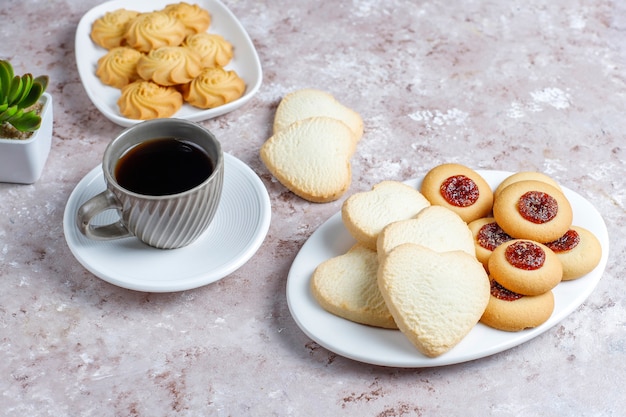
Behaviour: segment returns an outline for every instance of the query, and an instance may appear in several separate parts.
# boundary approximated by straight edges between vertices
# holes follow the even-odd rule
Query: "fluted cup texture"
[[[105,240],[134,236],[150,246],[162,249],[173,249],[183,247],[193,242],[205,232],[215,215],[221,198],[224,176],[224,159],[220,143],[208,130],[196,123],[179,119],[157,119],[139,123],[127,129],[111,142],[105,151],[103,159],[103,171],[107,189],[83,204],[77,214],[77,225],[83,234],[92,239]],[[206,152],[213,165],[213,173],[200,184],[186,191],[171,195],[143,195],[126,189],[117,183],[114,174],[116,165],[122,155],[134,146],[146,141],[164,137],[172,137],[195,144]],[[97,214],[109,209],[116,209],[121,217],[117,223],[101,226],[95,226],[90,222]]]
[[[223,170],[219,170],[210,182],[195,192],[154,200],[124,193],[116,194],[122,205],[121,211],[123,222],[132,234],[148,245],[158,248],[169,249],[183,247],[193,242],[207,229],[217,210],[222,190],[223,176]]]

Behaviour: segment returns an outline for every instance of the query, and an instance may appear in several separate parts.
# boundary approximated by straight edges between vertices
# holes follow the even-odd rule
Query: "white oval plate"
[[[370,364],[398,367],[432,367],[464,362],[488,356],[521,344],[545,332],[575,310],[591,294],[601,277],[606,266],[609,249],[608,231],[601,215],[588,201],[574,191],[562,187],[573,208],[574,214],[573,223],[592,231],[600,241],[603,251],[600,263],[592,272],[574,281],[562,282],[553,290],[555,298],[555,309],[549,320],[539,327],[511,333],[494,329],[479,323],[471,331],[457,346],[439,357],[429,358],[419,352],[400,331],[372,327],[352,322],[327,312],[316,302],[309,288],[312,273],[319,264],[328,259],[345,253],[355,242],[343,224],[340,212],[335,214],[315,231],[303,246],[293,262],[288,276],[287,287],[288,305],[293,318],[306,335],[325,348],[342,356]],[[501,171],[478,171],[494,189],[501,181],[513,173]],[[405,182],[419,189],[422,179],[415,179]]]
[[[94,21],[108,12],[123,8],[144,12],[161,9],[175,1],[169,0],[113,0],[94,7],[82,17],[77,27],[75,41],[75,53],[78,72],[87,95],[93,103],[108,119],[117,124],[127,128],[141,121],[124,117],[120,114],[117,104],[121,90],[103,84],[96,75],[97,62],[107,51],[94,43],[90,38],[91,28]],[[229,9],[218,0],[196,0],[192,2],[209,11],[212,19],[208,32],[220,34],[235,47],[232,61],[224,68],[235,71],[246,82],[246,90],[243,96],[234,101],[213,109],[201,110],[186,103],[173,117],[198,122],[216,117],[232,111],[247,103],[257,93],[262,81],[262,73],[260,61],[256,50],[245,29]]]
[[[172,250],[155,249],[132,237],[107,241],[90,240],[81,233],[75,223],[77,210],[86,200],[106,189],[101,166],[94,168],[79,182],[71,194],[66,205],[63,222],[65,238],[72,253],[85,268],[98,277],[114,285],[134,290],[152,292],[170,292],[192,289],[214,282],[232,273],[248,261],[256,252],[266,236],[271,221],[271,207],[268,193],[260,179],[248,166],[238,159],[225,153],[224,189],[218,210],[208,229],[193,243],[185,247]],[[94,224],[107,224],[115,222],[118,218],[117,211],[109,210],[96,216]]]

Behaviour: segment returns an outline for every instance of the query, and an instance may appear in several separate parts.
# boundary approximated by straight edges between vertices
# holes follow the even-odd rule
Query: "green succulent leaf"
[[[7,110],[8,108],[8,103],[4,103],[0,104],[0,114]]]
[[[18,110],[17,106],[10,106],[10,107],[0,114],[0,123],[4,123],[16,114]]]
[[[14,76],[14,72],[11,65],[8,61],[2,60],[0,62],[0,93],[3,100],[4,100],[10,90],[11,82]]]
[[[34,111],[30,111],[22,114],[20,118],[11,122],[12,125],[18,130],[22,132],[30,132],[39,129],[41,122],[41,117]]]
[[[39,83],[34,82],[32,85],[26,97],[22,98],[21,107],[27,108],[35,104],[39,99],[43,93],[45,88]]]
[[[6,123],[12,124],[17,121],[24,116],[24,110],[20,108],[17,108],[17,110],[14,115],[13,115],[6,120]]]
[[[38,84],[41,85],[42,89],[42,93],[46,90],[49,82],[49,77],[46,75],[43,75],[36,77],[33,81],[34,84]]]
[[[23,82],[21,77],[19,76],[15,76],[12,81],[10,91],[9,89],[8,102],[10,105],[17,104],[17,100],[21,95],[23,86]]]
[[[21,93],[18,99],[17,103],[23,108],[28,106],[20,104],[23,102],[23,101],[29,94],[33,85],[34,81],[32,74],[26,74],[22,76],[22,88]]]

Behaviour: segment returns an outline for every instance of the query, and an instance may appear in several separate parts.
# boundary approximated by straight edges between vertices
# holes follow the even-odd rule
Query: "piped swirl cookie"
[[[184,2],[177,3],[168,5],[162,10],[166,13],[180,20],[184,25],[186,29],[186,34],[189,35],[204,32],[209,28],[211,21],[211,16],[209,12],[196,4],[191,4]]]
[[[115,47],[99,59],[97,65],[96,74],[103,83],[120,89],[132,82],[140,78],[137,72],[137,63],[143,55],[140,52],[130,47]]]
[[[129,118],[143,120],[158,118],[170,117],[180,109],[182,105],[182,95],[173,87],[169,87],[161,86],[153,82],[138,80],[128,85],[122,89],[121,95],[117,103],[120,109],[121,114]]]
[[[246,86],[244,81],[233,71],[228,71],[220,67],[215,67],[211,68],[206,68],[194,79],[181,87],[184,100],[193,106],[203,109],[214,108],[233,101],[241,97],[245,90]]]
[[[123,44],[128,23],[138,16],[140,12],[124,9],[124,8],[105,13],[102,17],[95,20],[92,26],[90,36],[94,43],[106,49],[110,49],[124,45]]]
[[[165,46],[176,46],[181,44],[186,35],[186,28],[182,21],[173,16],[162,11],[155,11],[141,14],[129,22],[125,35],[125,40],[129,46],[142,52],[147,52]]]
[[[199,56],[193,50],[179,46],[166,46],[152,50],[147,54],[142,56],[137,63],[137,73],[145,80],[151,80],[163,86],[169,86],[188,83],[196,77],[202,72],[202,67]]]
[[[490,214],[493,201],[493,192],[488,183],[474,170],[461,164],[449,163],[437,166],[429,171],[424,177],[421,187],[422,194],[434,205],[441,205],[457,213],[467,223]]]
[[[183,46],[188,47],[200,55],[201,61],[203,67],[213,67],[217,66],[224,67],[230,62],[233,56],[233,48],[232,44],[219,35],[210,33],[197,33],[187,37],[183,43]]]

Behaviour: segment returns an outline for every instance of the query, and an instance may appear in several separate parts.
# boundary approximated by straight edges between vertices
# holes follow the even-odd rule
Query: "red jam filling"
[[[492,251],[501,244],[513,239],[511,236],[504,232],[496,222],[492,222],[486,224],[481,227],[477,234],[477,241],[480,246],[488,250]]]
[[[492,296],[498,299],[506,301],[514,301],[523,297],[523,295],[513,292],[505,288],[495,281],[495,280],[491,280],[491,284],[490,291]]]
[[[471,179],[463,175],[458,175],[447,178],[441,185],[440,192],[443,198],[450,204],[457,207],[468,207],[475,203],[479,197],[479,189],[475,182]]]
[[[519,269],[527,270],[529,271],[538,269],[542,267],[545,261],[546,255],[543,249],[535,243],[528,241],[519,241],[513,243],[506,248],[505,253],[505,258],[509,264]]]
[[[564,252],[569,251],[575,248],[580,242],[580,236],[574,229],[570,229],[560,238],[552,242],[546,244],[549,248],[555,252]]]
[[[555,198],[545,193],[537,191],[529,191],[521,196],[518,201],[518,210],[522,217],[531,222],[537,224],[542,224],[550,221],[558,214],[558,203]]]

